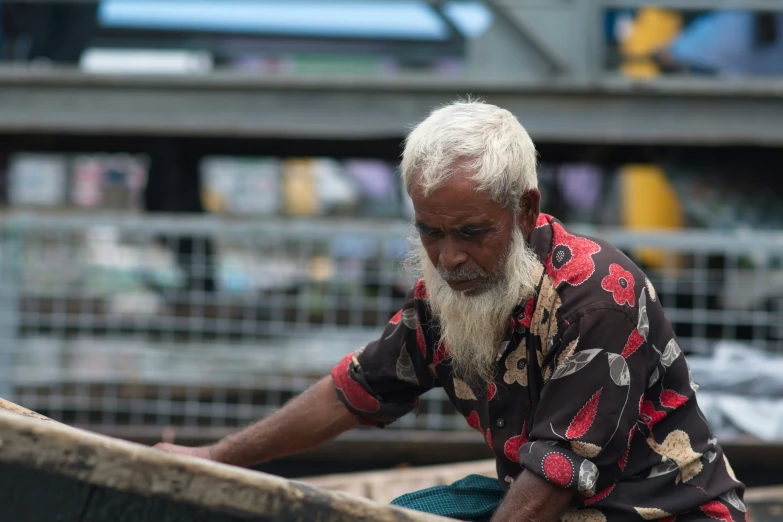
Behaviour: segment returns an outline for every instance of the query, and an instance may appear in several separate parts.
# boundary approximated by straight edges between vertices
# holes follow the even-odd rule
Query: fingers
[[[190,447],[180,446],[164,442],[154,444],[153,449],[157,449],[168,453],[184,455],[211,460],[211,456],[208,448],[198,447]]]

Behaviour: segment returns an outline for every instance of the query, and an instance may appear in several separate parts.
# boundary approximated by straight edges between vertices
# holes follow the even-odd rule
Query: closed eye
[[[417,223],[416,228],[421,236],[425,236],[432,237],[436,236],[440,234],[440,230],[430,227],[421,223]]]
[[[468,227],[463,227],[458,230],[458,234],[462,237],[466,239],[476,238],[484,233],[485,231],[484,229],[476,227],[466,226]]]

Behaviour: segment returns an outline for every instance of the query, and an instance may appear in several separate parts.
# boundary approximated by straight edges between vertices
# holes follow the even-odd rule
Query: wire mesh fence
[[[409,230],[405,223],[341,221],[230,221],[211,218],[12,215],[0,220],[0,395],[72,425],[128,438],[156,438],[168,426],[189,437],[217,437],[266,415],[326,374],[341,356],[373,339],[401,304],[411,280],[401,269]],[[783,236],[754,234],[674,233],[639,234],[620,231],[594,231],[645,266],[685,350],[701,353],[720,339],[734,339],[771,351],[783,353]],[[468,428],[461,416],[457,415],[440,389],[424,395],[417,415],[409,415],[392,426],[411,429],[451,430]]]

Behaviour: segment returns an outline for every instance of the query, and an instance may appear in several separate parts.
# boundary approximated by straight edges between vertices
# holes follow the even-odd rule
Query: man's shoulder
[[[605,310],[609,316],[618,317],[612,310],[619,312],[634,321],[638,314],[639,302],[643,299],[642,294],[655,299],[654,289],[646,275],[629,257],[613,245],[605,240],[573,232],[557,221],[553,221],[553,237],[551,254],[547,257],[545,266],[547,274],[560,299],[560,316],[571,321],[589,311]]]

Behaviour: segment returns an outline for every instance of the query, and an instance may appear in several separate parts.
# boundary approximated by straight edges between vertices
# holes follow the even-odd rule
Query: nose
[[[439,253],[439,263],[441,267],[447,270],[454,270],[467,261],[468,257],[467,255],[452,238],[448,237],[444,239],[444,240]]]

